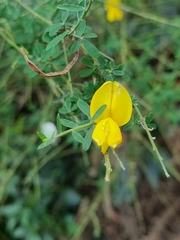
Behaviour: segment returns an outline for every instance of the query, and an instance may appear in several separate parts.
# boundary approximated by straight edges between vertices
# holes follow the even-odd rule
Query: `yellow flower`
[[[111,22],[117,21],[121,21],[123,17],[123,13],[119,6],[121,2],[120,0],[106,0],[105,5],[104,3],[105,8],[107,11],[107,16],[106,16],[108,21]]]
[[[132,112],[132,102],[129,94],[123,86],[117,82],[108,81],[103,84],[95,93],[91,101],[90,108],[90,116],[92,117],[96,112],[103,104],[107,105],[104,111],[95,121],[96,125],[92,135],[93,140],[97,143],[98,146],[101,146],[101,150],[104,155],[107,151],[108,147],[116,148],[122,141],[122,137],[121,132],[119,127],[125,125],[130,119]]]

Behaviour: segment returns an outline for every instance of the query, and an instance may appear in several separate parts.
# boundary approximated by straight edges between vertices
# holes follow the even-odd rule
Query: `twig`
[[[76,52],[74,57],[70,63],[66,66],[64,70],[57,72],[55,72],[45,73],[38,68],[33,62],[29,60],[24,50],[22,49],[24,48],[21,48],[21,52],[23,55],[26,62],[31,69],[35,72],[42,76],[47,77],[54,77],[66,74],[73,66],[77,61],[79,56],[79,51]]]

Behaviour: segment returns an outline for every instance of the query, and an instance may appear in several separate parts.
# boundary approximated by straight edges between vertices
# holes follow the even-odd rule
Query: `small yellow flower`
[[[95,121],[96,125],[92,135],[93,140],[97,143],[98,146],[101,146],[101,150],[104,155],[107,151],[108,147],[116,148],[122,141],[122,137],[121,132],[119,127],[125,125],[130,119],[132,112],[132,103],[130,95],[127,91],[122,85],[115,81],[108,81],[103,84],[95,93],[91,101],[90,108],[90,116],[92,117],[99,108],[103,105],[107,105],[104,111]]]
[[[107,16],[106,16],[108,21],[111,22],[117,21],[121,21],[123,17],[123,13],[121,9],[120,10],[120,5],[121,1],[119,0],[106,0],[104,5],[106,10],[107,10]]]

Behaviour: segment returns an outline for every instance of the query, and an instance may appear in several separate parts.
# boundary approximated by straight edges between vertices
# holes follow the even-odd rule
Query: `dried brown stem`
[[[47,77],[54,77],[66,74],[73,66],[77,61],[79,57],[79,51],[76,52],[74,57],[70,63],[66,66],[64,70],[57,72],[44,73],[43,71],[36,66],[33,62],[29,60],[24,50],[23,49],[22,47],[21,50],[21,51],[28,66],[35,72],[42,76]]]

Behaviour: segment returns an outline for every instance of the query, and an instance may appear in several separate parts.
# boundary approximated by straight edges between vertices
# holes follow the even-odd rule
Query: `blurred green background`
[[[159,163],[153,155],[152,149],[145,133],[140,127],[135,126],[128,132],[123,132],[124,140],[117,152],[126,167],[126,171],[122,171],[112,157],[112,179],[110,184],[104,183],[104,161],[99,149],[93,144],[88,152],[84,152],[79,144],[75,142],[71,136],[64,137],[55,144],[41,150],[36,149],[41,142],[36,133],[44,122],[56,122],[56,116],[62,103],[58,100],[62,94],[61,89],[66,80],[66,76],[58,77],[54,79],[37,76],[26,64],[20,52],[20,46],[26,48],[34,61],[46,72],[64,66],[63,58],[53,59],[47,57],[47,61],[41,62],[41,55],[46,45],[44,32],[50,22],[57,22],[61,15],[56,6],[62,1],[54,0],[38,0],[34,1],[26,0],[1,0],[0,5],[0,240],[64,240],[68,239],[125,240],[153,240],[168,239],[175,240],[180,239],[180,176],[179,172],[180,168],[180,54],[180,0],[123,0],[121,7],[124,13],[123,21],[111,23],[107,22],[103,1],[94,1],[86,19],[87,23],[99,37],[92,41],[99,50],[114,59],[117,64],[122,63],[126,65],[126,73],[130,78],[129,82],[121,81],[133,94],[139,98],[140,107],[144,115],[153,112],[157,130],[152,132],[171,177],[166,179]],[[72,68],[73,84],[80,92],[85,82],[89,82],[93,79],[83,79],[77,74],[82,68],[80,61]]]

